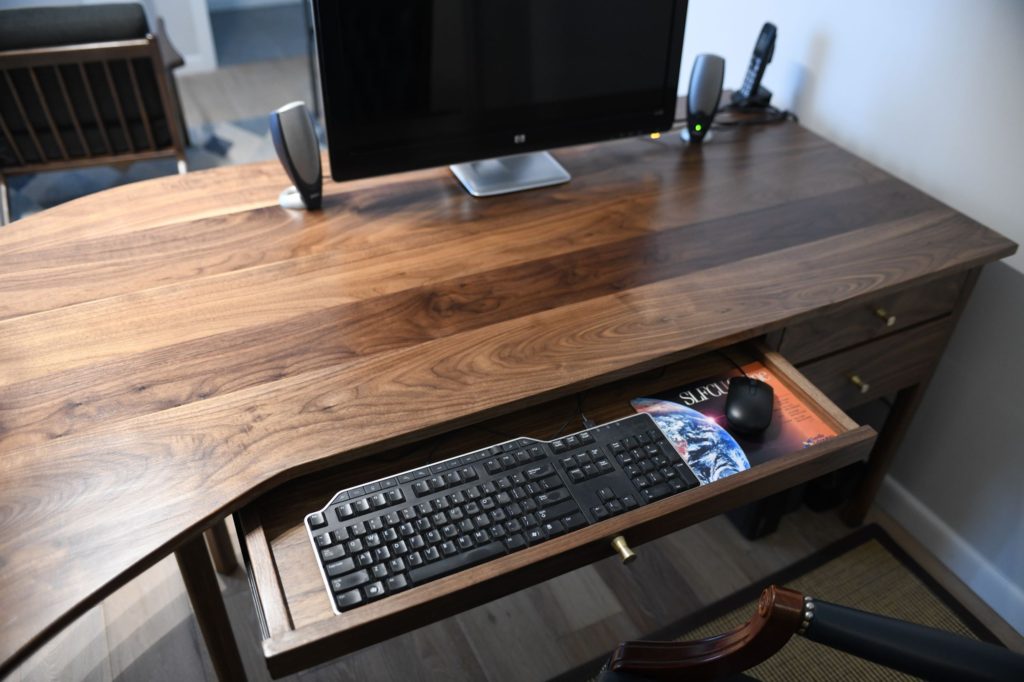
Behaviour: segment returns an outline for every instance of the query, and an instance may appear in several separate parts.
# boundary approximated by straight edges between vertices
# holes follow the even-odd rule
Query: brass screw
[[[624,564],[628,564],[634,560],[637,556],[628,545],[626,539],[621,535],[614,537],[611,543],[613,548],[620,556]]]
[[[866,382],[857,374],[854,374],[849,377],[850,382],[859,388],[861,394],[867,394],[870,390],[870,384]]]
[[[889,313],[885,308],[879,307],[874,310],[874,314],[884,322],[886,327],[893,327],[896,323],[896,316]]]

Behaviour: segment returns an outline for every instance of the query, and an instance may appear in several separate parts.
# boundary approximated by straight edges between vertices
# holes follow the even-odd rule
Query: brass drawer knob
[[[857,374],[854,374],[849,377],[850,382],[855,386],[859,388],[861,394],[867,394],[870,390],[870,384],[866,382]]]
[[[874,310],[874,314],[884,322],[886,327],[893,327],[896,323],[896,316],[891,314],[885,308],[879,307]]]
[[[625,538],[621,535],[614,537],[611,543],[613,548],[620,556],[623,564],[628,564],[636,558],[636,553],[629,547]]]

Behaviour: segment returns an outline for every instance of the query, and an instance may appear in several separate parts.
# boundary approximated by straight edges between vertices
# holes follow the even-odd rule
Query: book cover
[[[729,379],[741,374],[738,369],[653,396],[635,398],[630,402],[636,411],[649,413],[686,462],[701,483],[708,483],[745,470],[778,456],[798,450],[835,436],[835,430],[810,409],[773,373],[760,362],[753,362],[741,367],[747,375],[770,384],[774,392],[774,406],[771,424],[765,432],[755,437],[729,433],[724,413]]]

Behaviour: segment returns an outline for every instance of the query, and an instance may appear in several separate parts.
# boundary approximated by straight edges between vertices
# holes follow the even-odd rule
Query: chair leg
[[[10,213],[10,206],[7,182],[5,176],[0,173],[0,226],[5,225],[11,222]]]
[[[204,534],[210,555],[217,572],[223,575],[231,574],[237,567],[237,562],[226,524],[226,519],[207,530]]]

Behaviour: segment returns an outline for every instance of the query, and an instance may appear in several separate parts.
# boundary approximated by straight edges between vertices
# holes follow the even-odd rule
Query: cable
[[[582,393],[576,393],[577,403],[577,407],[582,421],[584,425],[584,428],[588,429],[592,428],[597,425],[590,419],[586,416],[583,410]]]
[[[716,349],[717,354],[718,353],[727,360],[745,377],[749,378],[747,374],[741,366],[730,356],[724,351],[720,349]]]
[[[796,114],[788,110],[781,110],[771,105],[764,107],[744,107],[737,105],[730,104],[721,108],[719,112],[728,113],[741,113],[764,112],[764,116],[757,118],[748,118],[722,121],[717,118],[711,127],[735,127],[779,123],[791,120],[799,124],[799,119]]]

